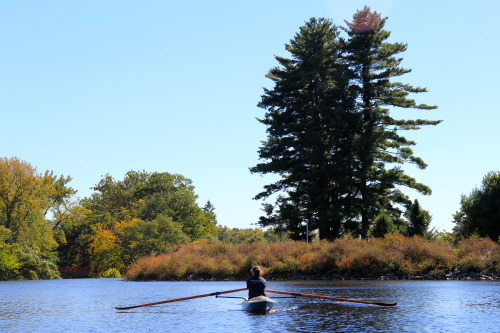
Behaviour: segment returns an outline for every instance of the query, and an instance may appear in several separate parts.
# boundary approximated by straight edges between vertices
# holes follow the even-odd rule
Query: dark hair
[[[256,276],[260,275],[260,267],[258,266],[253,266],[251,270],[251,271],[253,275],[258,275]]]

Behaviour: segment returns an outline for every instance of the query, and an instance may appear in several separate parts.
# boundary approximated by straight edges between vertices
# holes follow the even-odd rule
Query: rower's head
[[[261,271],[259,266],[254,266],[253,268],[252,266],[251,273],[255,276],[260,276]]]

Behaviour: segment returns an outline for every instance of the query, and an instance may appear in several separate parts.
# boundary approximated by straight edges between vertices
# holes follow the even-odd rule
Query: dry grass
[[[494,242],[489,238],[471,239],[465,239],[459,242],[458,247],[458,257],[457,268],[462,271],[478,272],[491,271],[500,271],[500,245]]]
[[[185,279],[194,276],[198,278],[214,278],[219,279],[245,277],[253,265],[260,265],[266,275],[309,275],[332,274],[356,274],[369,277],[388,274],[402,276],[413,276],[457,268],[463,271],[483,271],[498,272],[500,265],[500,245],[487,239],[465,240],[460,243],[458,250],[454,250],[448,242],[440,239],[430,241],[424,238],[415,236],[410,238],[398,235],[386,235],[386,238],[374,238],[368,241],[359,239],[339,239],[333,242],[318,242],[314,243],[296,242],[269,243],[259,242],[248,244],[230,244],[212,240],[199,241],[188,245],[175,252],[154,257],[142,258],[127,271],[126,278],[138,280],[156,280]]]

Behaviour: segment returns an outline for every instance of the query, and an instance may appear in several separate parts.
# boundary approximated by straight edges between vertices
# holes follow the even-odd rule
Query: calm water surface
[[[59,280],[0,282],[0,332],[214,332],[476,332],[500,332],[500,282],[454,281],[336,281],[268,282],[269,289],[386,302],[398,302],[397,307],[383,307],[306,298],[288,299],[277,298],[278,305],[276,310],[266,315],[256,315],[241,311],[240,300],[209,297],[123,311],[114,310],[115,306],[135,305],[220,291],[245,288],[244,282],[127,282],[120,279],[80,279],[76,280]],[[246,297],[245,291],[232,295]]]

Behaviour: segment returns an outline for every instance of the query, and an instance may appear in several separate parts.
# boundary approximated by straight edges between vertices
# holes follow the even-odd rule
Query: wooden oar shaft
[[[197,295],[193,296],[179,298],[162,301],[155,302],[132,306],[124,307],[115,307],[115,309],[120,310],[126,310],[136,308],[149,306],[162,304],[180,301],[188,300],[192,299],[205,297],[214,296],[221,294],[224,294],[237,292],[247,290],[247,288],[242,288],[240,289],[230,290],[226,291],[216,292],[208,294]]]
[[[300,293],[286,292],[280,291],[266,290],[266,292],[280,294],[296,296],[315,298],[325,299],[337,301],[348,302],[359,303],[375,305],[384,306],[395,306],[398,304],[396,303],[389,303],[375,302],[363,300],[359,300],[351,299],[336,297],[317,295]]]

